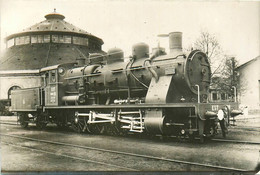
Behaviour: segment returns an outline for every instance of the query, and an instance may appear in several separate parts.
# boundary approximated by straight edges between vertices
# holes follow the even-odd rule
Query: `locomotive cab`
[[[44,68],[41,69],[40,72],[42,74],[43,78],[45,93],[45,106],[56,106],[63,105],[62,97],[65,95],[66,90],[65,88],[67,85],[65,78],[65,76],[69,68],[76,65],[76,63],[65,63],[67,64],[62,64],[48,67]]]

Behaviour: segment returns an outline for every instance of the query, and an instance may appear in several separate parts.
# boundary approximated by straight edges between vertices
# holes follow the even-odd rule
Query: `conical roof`
[[[89,54],[94,53],[99,53],[104,54],[101,48],[103,40],[65,21],[65,16],[56,12],[56,9],[52,13],[45,15],[46,20],[45,20],[23,30],[23,32],[17,33],[11,35],[6,38],[7,42],[7,48],[4,53],[0,61],[0,70],[21,70],[38,69],[43,67],[50,66],[57,64],[67,63],[74,62],[79,58],[84,58],[88,64]]]
[[[17,33],[11,35],[6,38],[7,40],[14,37],[24,35],[27,33],[50,32],[57,32],[62,33],[60,32],[67,33],[72,33],[76,35],[84,35],[97,39],[102,45],[103,43],[102,39],[99,38],[84,30],[79,28],[72,24],[65,21],[65,16],[61,14],[56,12],[56,9],[53,10],[55,11],[46,15],[45,16],[46,20],[40,22],[25,29],[21,32]]]

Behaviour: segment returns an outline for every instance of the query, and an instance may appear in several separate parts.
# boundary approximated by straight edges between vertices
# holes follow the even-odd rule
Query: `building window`
[[[21,89],[21,87],[17,86],[11,86],[13,87],[9,88],[8,93],[8,99],[11,99],[11,92],[12,90]]]
[[[82,45],[88,46],[88,38],[79,37],[75,37],[74,35],[73,40],[73,44]]]
[[[88,39],[86,38],[81,38],[82,42],[82,45],[88,46]]]
[[[225,93],[221,93],[221,100],[226,100],[226,94]]]
[[[38,35],[38,43],[43,43],[43,36],[42,35]]]
[[[16,45],[20,45],[24,42],[23,39],[25,39],[21,37],[17,37],[16,39],[15,37],[15,41]]]
[[[80,45],[80,37],[73,37],[73,44],[77,44]]]
[[[9,48],[13,46],[14,44],[14,38],[13,38],[7,41],[7,48]]]
[[[59,38],[58,35],[52,35],[52,42],[54,43],[58,43]]]
[[[30,42],[30,36],[24,36],[24,44],[29,44]]]
[[[66,36],[65,34],[64,39],[64,43],[71,43],[71,36]]]
[[[217,93],[212,93],[212,98],[213,100],[217,100]]]
[[[59,38],[58,41],[60,43],[64,43],[64,36],[63,35],[59,35],[58,38]]]
[[[31,43],[49,43],[50,41],[50,35],[32,35],[31,38]]]
[[[44,35],[43,38],[44,43],[50,43],[50,35]]]
[[[71,36],[63,35],[52,35],[52,42],[57,43],[71,43]]]
[[[30,42],[30,36],[23,36],[15,38],[15,42],[17,46],[18,45],[29,44]]]
[[[31,43],[38,43],[38,39],[37,35],[32,35],[31,38]]]

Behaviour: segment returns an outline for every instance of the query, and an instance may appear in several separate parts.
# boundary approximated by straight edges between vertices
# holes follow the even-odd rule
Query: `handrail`
[[[196,84],[195,86],[197,87],[198,91],[198,103],[200,103],[200,89],[199,85]]]

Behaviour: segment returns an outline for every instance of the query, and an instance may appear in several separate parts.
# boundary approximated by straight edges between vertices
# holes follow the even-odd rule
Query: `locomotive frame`
[[[216,133],[216,123],[218,120],[218,111],[225,111],[227,120],[241,113],[238,109],[238,102],[220,103],[208,103],[207,91],[210,81],[210,68],[206,54],[197,50],[192,51],[187,55],[182,52],[181,40],[182,34],[178,32],[169,33],[170,43],[170,53],[167,55],[159,49],[149,58],[149,49],[146,44],[141,43],[133,46],[133,56],[129,62],[124,62],[122,52],[115,49],[109,52],[104,65],[104,59],[98,60],[92,60],[94,64],[86,65],[78,63],[69,63],[42,68],[40,71],[43,81],[42,87],[12,91],[12,96],[11,111],[18,112],[19,120],[22,127],[27,127],[29,122],[36,123],[36,127],[43,128],[50,122],[56,123],[59,127],[70,126],[77,132],[101,133],[118,134],[134,133],[159,134],[166,136],[186,137],[192,139],[197,135],[203,143],[205,137],[213,137]]]

